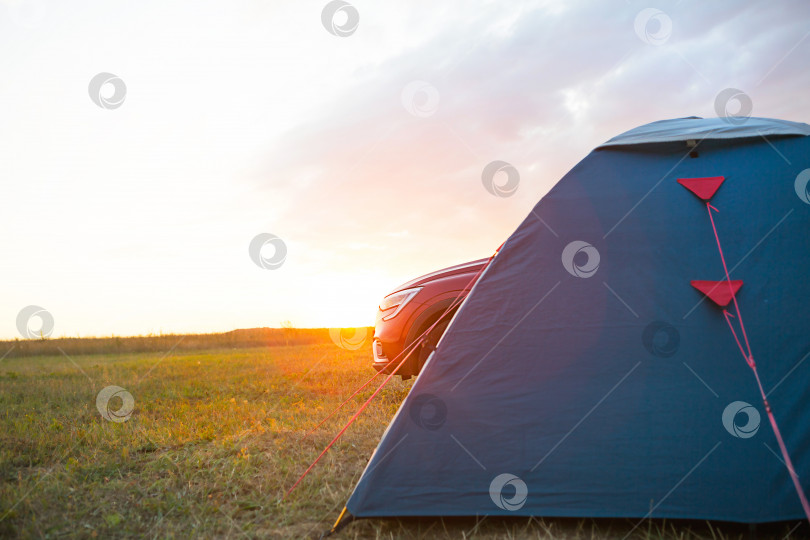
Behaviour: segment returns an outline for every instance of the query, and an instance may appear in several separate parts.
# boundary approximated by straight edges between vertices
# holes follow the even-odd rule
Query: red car
[[[423,334],[450,306],[454,308],[431,331],[426,340],[414,350],[397,372],[404,380],[418,374],[447,327],[455,312],[474,284],[474,280],[490,259],[486,258],[450,267],[419,277],[400,286],[382,300],[378,309],[373,340],[374,368],[389,374],[402,359],[399,355],[414,340]]]

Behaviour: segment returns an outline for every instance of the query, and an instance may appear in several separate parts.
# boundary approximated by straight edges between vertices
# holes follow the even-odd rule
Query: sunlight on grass
[[[172,538],[209,537],[313,538],[330,526],[344,504],[384,430],[411,385],[396,377],[287,500],[283,495],[358,406],[373,392],[373,385],[359,394],[347,407],[307,438],[301,437],[373,373],[367,346],[353,351],[329,341],[318,344],[242,349],[219,349],[177,352],[162,360],[162,352],[73,356],[53,355],[4,359],[0,370],[0,537],[145,537]],[[413,520],[361,520],[343,531],[342,538],[620,538],[634,523],[628,520],[619,521],[457,518]],[[108,385],[118,385],[132,394],[136,408],[127,422],[104,421],[96,407],[96,393]],[[699,535],[736,539],[700,524],[689,526],[652,522],[635,530],[634,538],[695,538]]]

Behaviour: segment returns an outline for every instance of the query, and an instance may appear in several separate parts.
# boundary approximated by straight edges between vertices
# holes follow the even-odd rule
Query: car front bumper
[[[373,341],[372,346],[374,359],[373,364],[374,369],[378,371],[385,371],[390,365],[390,360],[385,354],[383,348],[382,343],[379,339],[375,338]]]

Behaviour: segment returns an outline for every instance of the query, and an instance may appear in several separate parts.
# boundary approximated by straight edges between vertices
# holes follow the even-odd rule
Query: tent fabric
[[[678,119],[654,122],[632,129],[605,142],[597,148],[626,145],[711,139],[731,139],[810,135],[810,128],[807,124],[775,119],[752,117],[740,117],[705,119],[698,117],[689,117]]]
[[[754,523],[803,518],[802,509],[768,422],[756,382],[737,349],[722,311],[689,284],[691,279],[726,279],[704,203],[678,184],[677,178],[724,176],[726,180],[712,199],[716,225],[732,278],[746,281],[737,296],[762,382],[802,485],[810,488],[810,360],[810,288],[807,237],[810,226],[810,199],[796,187],[810,166],[810,137],[755,137],[704,141],[698,157],[690,157],[685,146],[666,144],[609,146],[591,153],[558,182],[510,236],[471,291],[390,424],[346,505],[356,517],[488,515],[690,518]],[[633,139],[633,133],[686,134],[683,119],[653,123],[612,140]],[[689,134],[706,133],[718,126],[718,120],[688,119]],[[794,123],[752,120],[752,125],[784,126]]]

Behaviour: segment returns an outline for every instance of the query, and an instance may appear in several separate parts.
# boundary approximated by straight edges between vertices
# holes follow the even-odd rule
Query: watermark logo
[[[346,37],[350,36],[356,31],[359,24],[359,12],[354,6],[342,0],[333,0],[325,5],[321,14],[321,20],[324,27],[330,34],[340,37]]]
[[[446,421],[448,409],[446,403],[440,398],[432,394],[425,393],[417,396],[413,399],[409,407],[409,416],[414,423],[421,428],[431,431],[435,431],[442,427]]]
[[[678,330],[670,324],[662,321],[654,321],[646,326],[642,334],[642,343],[649,353],[660,358],[671,358],[678,350],[680,342],[680,335]]]
[[[593,246],[586,242],[577,240],[570,243],[563,250],[561,259],[564,267],[568,273],[575,277],[584,278],[590,278],[597,272],[600,262],[600,255],[597,249]]]
[[[329,328],[329,335],[333,342],[340,347],[347,350],[358,350],[365,344],[368,334],[368,329],[364,327],[358,328]]]
[[[753,103],[751,98],[744,91],[734,88],[727,88],[718,93],[715,99],[714,107],[717,116],[726,122],[733,125],[740,125],[746,122],[750,116],[753,110]],[[737,103],[736,112],[733,111],[732,103]]]
[[[52,333],[54,328],[54,318],[48,311],[39,306],[33,305],[29,305],[21,310],[18,314],[16,320],[16,326],[21,336],[28,339],[40,339],[49,337]],[[37,319],[40,323],[35,326],[31,324],[33,319]]]
[[[753,437],[757,432],[760,426],[760,413],[756,408],[746,402],[738,401],[734,401],[727,406],[722,414],[722,421],[723,425],[728,432],[735,437],[745,439]],[[741,425],[736,422],[739,414],[745,415],[745,423]]]
[[[504,161],[496,160],[485,166],[482,172],[482,183],[486,190],[492,195],[503,198],[512,196],[517,191],[520,181],[520,176],[516,168],[512,165]],[[500,183],[496,183],[496,176],[501,176],[506,174],[506,180]]]
[[[249,256],[254,263],[261,268],[274,270],[279,268],[284,264],[287,254],[287,248],[285,243],[278,236],[268,233],[262,233],[253,238],[249,246]],[[268,254],[267,250],[268,247],[272,248],[272,253]]]
[[[432,85],[425,81],[417,80],[409,83],[404,87],[401,93],[401,101],[405,109],[412,115],[422,118],[426,118],[431,116],[437,111],[440,97],[438,90]]]
[[[103,418],[109,421],[120,423],[126,422],[131,416],[134,409],[134,397],[126,390],[118,386],[107,386],[98,393],[96,400],[96,407]],[[121,398],[121,406],[116,410],[112,410],[111,402],[114,398]]]
[[[495,477],[491,482],[489,491],[491,499],[496,506],[503,510],[512,511],[516,511],[523,507],[527,499],[528,493],[528,489],[526,483],[518,477],[512,474],[504,473]],[[504,493],[506,486],[514,489],[514,493],[511,497],[507,497]]]
[[[634,22],[634,29],[637,36],[644,42],[656,46],[663,45],[670,38],[672,31],[672,19],[664,12],[655,8],[647,8],[640,11],[636,16]]]
[[[794,188],[797,195],[803,203],[810,204],[810,192],[808,189],[808,184],[810,184],[810,168],[809,168],[802,171],[798,174],[794,183]]]
[[[104,109],[117,109],[123,104],[127,93],[127,87],[123,80],[119,77],[110,73],[102,72],[93,77],[90,82],[88,88],[88,92],[91,99],[96,105]]]

